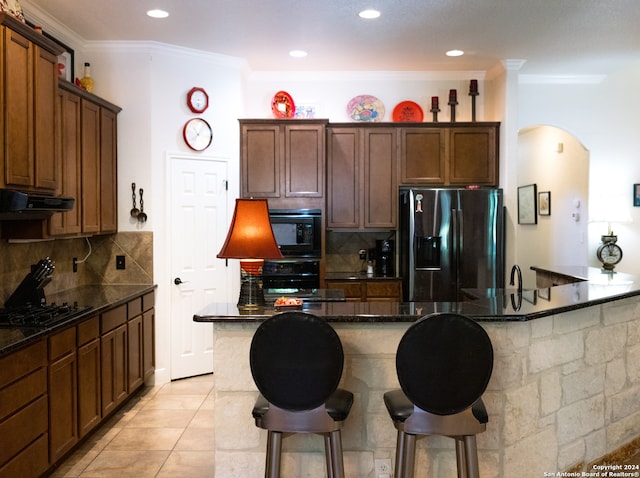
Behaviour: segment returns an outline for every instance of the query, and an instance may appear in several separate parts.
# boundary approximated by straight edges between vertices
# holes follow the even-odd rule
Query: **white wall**
[[[538,81],[521,82],[519,90],[519,116],[518,121],[520,128],[535,125],[551,125],[556,126],[574,135],[590,153],[589,186],[589,205],[591,209],[599,207],[603,197],[621,193],[626,196],[633,224],[613,225],[625,257],[616,268],[624,272],[640,273],[640,257],[635,246],[640,240],[640,208],[632,208],[632,184],[640,182],[640,162],[637,155],[640,150],[640,136],[637,130],[637,116],[640,106],[640,97],[637,93],[637,86],[640,80],[640,62],[598,81],[594,78],[575,78],[573,83],[566,83],[572,79],[564,79],[560,82]],[[600,235],[606,232],[604,224],[589,224],[586,264],[599,267],[595,252],[600,240]]]
[[[545,216],[538,215],[536,225],[517,225],[517,217],[514,213],[514,223],[518,230],[517,263],[526,266],[523,270],[524,283],[532,287],[535,283],[535,273],[528,268],[532,265],[544,266],[557,265],[584,265],[587,255],[587,212],[589,173],[589,152],[573,136],[558,128],[547,126],[539,126],[520,130],[518,138],[517,185],[537,184],[537,192],[548,191],[551,196],[551,215]],[[558,144],[561,144],[562,152],[557,152]]]
[[[426,122],[432,122],[432,113],[429,112],[432,96],[438,96],[440,109],[438,121],[450,121],[450,107],[448,103],[449,89],[457,89],[458,103],[456,110],[456,121],[471,121],[471,99],[469,95],[469,79],[479,79],[480,96],[476,97],[476,116],[478,121],[488,120],[484,114],[484,72],[467,71],[463,72],[396,72],[373,71],[369,72],[259,72],[250,74],[248,78],[246,117],[255,118],[272,118],[271,107],[271,99],[278,90],[288,91],[296,104],[317,104],[317,118],[326,118],[333,122],[352,122],[346,111],[348,103],[353,97],[366,94],[377,97],[386,106],[383,121],[392,121],[392,113],[395,106],[402,101],[410,100],[419,104],[423,110]]]

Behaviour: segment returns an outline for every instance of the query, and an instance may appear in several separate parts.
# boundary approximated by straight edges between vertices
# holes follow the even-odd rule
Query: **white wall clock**
[[[212,129],[208,122],[201,118],[193,118],[186,122],[183,129],[183,137],[186,144],[194,151],[202,151],[208,148],[212,142]]]

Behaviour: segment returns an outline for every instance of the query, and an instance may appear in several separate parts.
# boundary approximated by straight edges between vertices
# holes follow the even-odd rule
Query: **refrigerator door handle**
[[[460,262],[462,255],[464,225],[462,212],[459,208],[451,211],[452,212],[453,230],[453,253],[454,259],[453,264],[455,264],[456,291],[456,295],[459,295],[462,283],[461,282],[461,266]]]

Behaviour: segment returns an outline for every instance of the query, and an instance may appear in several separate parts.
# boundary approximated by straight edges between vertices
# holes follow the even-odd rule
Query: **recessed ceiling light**
[[[464,52],[465,51],[453,49],[455,50],[450,50],[446,52],[447,57],[448,56],[455,57],[464,55]]]
[[[165,18],[169,16],[169,13],[166,11],[158,9],[153,9],[146,12],[149,17],[156,18]]]
[[[293,50],[289,52],[289,54],[290,56],[296,58],[302,58],[307,56],[307,52],[302,50]]]
[[[379,18],[381,14],[380,11],[372,9],[362,10],[358,15],[362,18],[365,19],[374,19]]]

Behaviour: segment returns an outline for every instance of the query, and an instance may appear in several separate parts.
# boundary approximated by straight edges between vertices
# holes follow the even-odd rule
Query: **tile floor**
[[[204,375],[153,387],[148,387],[134,397],[106,423],[100,428],[50,476],[57,478],[68,477],[137,477],[186,477],[193,478],[213,476],[213,375]]]

